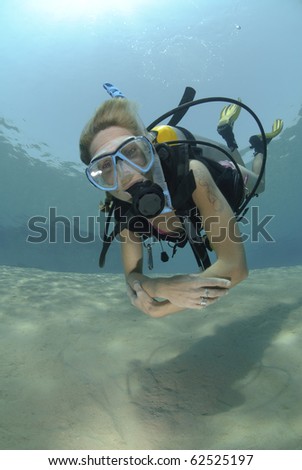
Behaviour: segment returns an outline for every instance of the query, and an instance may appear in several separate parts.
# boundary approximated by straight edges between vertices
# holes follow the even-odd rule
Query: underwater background
[[[213,96],[240,98],[257,113],[266,131],[270,131],[273,120],[278,117],[284,119],[284,131],[268,148],[265,194],[253,199],[251,205],[259,206],[259,221],[268,215],[274,216],[266,227],[274,241],[267,242],[261,234],[254,241],[249,237],[246,247],[251,268],[300,264],[302,260],[301,239],[300,180],[302,172],[301,144],[302,68],[299,54],[301,47],[299,24],[302,6],[299,0],[254,2],[229,0],[198,1],[133,1],[122,7],[121,2],[107,4],[103,1],[80,2],[40,2],[32,0],[1,2],[1,60],[0,179],[1,189],[0,264],[77,272],[98,272],[98,254],[101,246],[102,222],[92,227],[92,219],[99,216],[98,205],[104,194],[88,184],[79,158],[78,143],[81,130],[98,105],[108,97],[101,84],[108,81],[113,83],[138,104],[145,125],[178,104],[186,85],[196,88],[198,98]],[[220,110],[224,104],[211,103],[190,110],[180,124],[194,132],[221,142],[216,130]],[[235,126],[235,136],[248,161],[253,153],[248,148],[248,138],[258,130],[243,110]],[[192,269],[193,258],[189,250],[187,256],[179,252],[171,262],[164,265],[156,258],[157,271],[172,272]],[[106,270],[120,273],[119,248],[117,243],[109,252]],[[30,230],[29,222],[34,217],[45,217],[45,222],[36,223],[46,235]],[[80,223],[79,237],[74,236],[74,224]],[[64,217],[65,222],[56,221],[56,217]],[[31,235],[35,242],[28,243],[27,238]]]
[[[126,2],[95,0],[3,0],[0,5],[1,57],[0,80],[0,252],[2,344],[0,404],[5,416],[0,432],[0,448],[251,448],[302,448],[301,387],[301,310],[301,281],[302,70],[302,0],[256,0],[130,0]],[[196,89],[198,98],[217,96],[242,99],[258,116],[267,132],[276,118],[284,119],[284,130],[268,147],[265,193],[253,199],[246,217],[250,222],[240,227],[249,236],[245,244],[251,276],[225,303],[198,318],[194,312],[173,316],[154,323],[126,303],[118,242],[112,243],[104,270],[97,267],[104,220],[98,209],[104,195],[89,184],[77,150],[80,132],[99,104],[109,98],[101,84],[111,82],[137,103],[145,126],[178,104],[186,85]],[[216,129],[220,110],[225,103],[211,103],[189,110],[181,124],[193,132],[222,143]],[[155,249],[155,273],[196,272],[195,260],[187,247],[164,265],[160,260],[160,249]],[[248,138],[259,130],[244,109],[235,125],[235,135],[245,160],[251,162]],[[268,217],[269,240],[255,234],[253,229]],[[17,397],[18,387],[25,392]],[[256,418],[263,421],[259,430]]]

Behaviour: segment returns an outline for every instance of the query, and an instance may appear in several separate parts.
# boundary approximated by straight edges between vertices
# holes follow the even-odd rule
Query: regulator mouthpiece
[[[163,210],[165,206],[165,199],[163,191],[161,187],[157,184],[148,180],[141,182],[136,183],[126,191],[133,197],[133,210],[136,216],[137,215],[143,216],[147,218],[151,218],[155,217],[160,214]]]

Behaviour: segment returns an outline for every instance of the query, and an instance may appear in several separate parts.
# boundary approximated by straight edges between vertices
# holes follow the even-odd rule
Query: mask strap
[[[154,152],[154,156],[153,175],[153,182],[158,184],[161,188],[163,191],[165,198],[165,207],[162,212],[162,213],[169,212],[173,210],[170,193],[168,189],[167,183],[166,183],[160,160],[156,152]]]

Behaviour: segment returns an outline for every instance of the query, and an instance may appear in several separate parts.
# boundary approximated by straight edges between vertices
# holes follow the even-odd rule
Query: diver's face
[[[94,138],[90,146],[90,153],[93,157],[98,154],[115,152],[118,147],[128,138],[133,135],[130,131],[124,128],[116,126],[113,126],[99,132]],[[146,175],[141,174],[140,172],[123,161],[119,161],[117,164],[118,188],[117,190],[111,192],[114,196],[123,201],[131,201],[131,196],[126,190],[135,183],[147,180]]]

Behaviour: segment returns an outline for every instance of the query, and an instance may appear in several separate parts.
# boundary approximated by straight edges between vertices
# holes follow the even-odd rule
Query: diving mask
[[[98,188],[107,191],[112,191],[118,189],[118,170],[117,166],[119,161],[123,162],[140,173],[146,174],[150,170],[154,163],[154,152],[153,147],[149,140],[144,136],[131,136],[124,141],[114,152],[108,153],[98,153],[91,161],[86,170],[86,175],[91,183]]]

